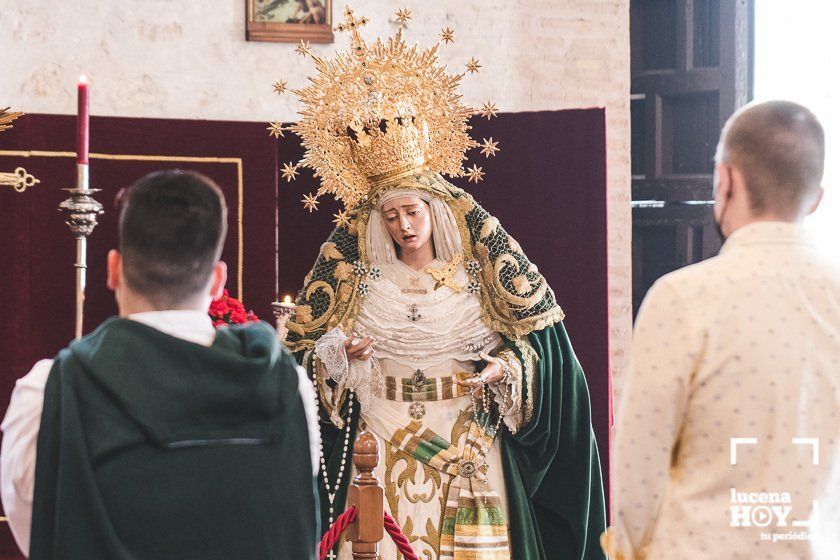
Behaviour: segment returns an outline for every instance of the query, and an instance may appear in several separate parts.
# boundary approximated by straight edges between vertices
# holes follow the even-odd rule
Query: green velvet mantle
[[[513,436],[506,431],[502,443],[502,454],[508,501],[513,558],[525,560],[596,560],[605,558],[599,544],[600,535],[607,529],[603,484],[597,447],[592,427],[589,395],[585,378],[562,322],[527,335],[527,340],[539,357],[536,367],[536,388],[533,395],[534,418]]]

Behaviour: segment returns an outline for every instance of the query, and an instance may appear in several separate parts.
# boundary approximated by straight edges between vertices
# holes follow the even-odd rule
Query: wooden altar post
[[[350,485],[347,501],[348,507],[356,506],[356,518],[347,528],[347,539],[351,541],[354,560],[376,560],[378,556],[378,544],[384,535],[383,519],[384,509],[383,489],[373,472],[378,463],[379,457],[378,443],[374,435],[364,430],[355,439],[353,462],[358,473]]]

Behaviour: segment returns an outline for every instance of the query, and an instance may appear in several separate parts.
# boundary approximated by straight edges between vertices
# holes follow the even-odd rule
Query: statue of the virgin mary
[[[307,153],[299,164],[285,166],[292,178],[299,165],[313,169],[322,182],[318,194],[332,194],[345,205],[296,299],[296,314],[288,324],[287,344],[311,375],[319,399],[322,439],[321,473],[322,515],[325,529],[344,509],[351,472],[352,443],[361,423],[378,438],[385,455],[375,473],[385,486],[386,509],[401,527],[419,557],[431,559],[604,559],[597,540],[606,527],[603,488],[586,382],[563,325],[563,314],[543,276],[501,225],[466,192],[448,182],[443,175],[481,178],[480,168],[462,169],[465,151],[479,145],[468,136],[470,110],[462,105],[457,90],[462,75],[449,75],[437,60],[437,45],[425,50],[405,45],[401,30],[387,40],[366,44],[359,30],[366,22],[347,9],[340,30],[351,32],[351,49],[329,60],[312,55],[318,71],[307,88],[297,91],[305,107],[300,121],[289,128],[301,135]],[[397,558],[396,548],[383,541],[382,558]],[[338,551],[339,558],[351,558],[349,545]],[[488,103],[482,112],[489,118],[496,108]],[[485,141],[485,153],[493,154],[495,143]],[[310,208],[316,196],[306,196]]]

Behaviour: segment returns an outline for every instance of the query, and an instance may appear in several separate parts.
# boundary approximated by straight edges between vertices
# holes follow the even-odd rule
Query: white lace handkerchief
[[[355,392],[362,412],[366,412],[370,404],[371,394],[380,395],[384,385],[378,360],[374,355],[366,360],[354,360],[349,363],[344,345],[348,336],[337,326],[320,337],[316,343],[314,351],[322,363],[330,379],[337,383],[339,391],[345,387]]]

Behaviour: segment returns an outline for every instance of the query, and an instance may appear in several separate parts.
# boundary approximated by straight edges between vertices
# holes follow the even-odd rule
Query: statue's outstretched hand
[[[344,341],[344,346],[348,360],[358,359],[361,360],[366,360],[370,358],[373,352],[373,348],[374,338],[367,336],[361,338],[356,334],[354,333]]]
[[[457,384],[474,390],[484,384],[490,384],[497,383],[505,379],[505,363],[499,358],[493,357],[485,353],[479,353],[480,357],[487,363],[486,367],[476,376],[462,381],[456,380]]]

